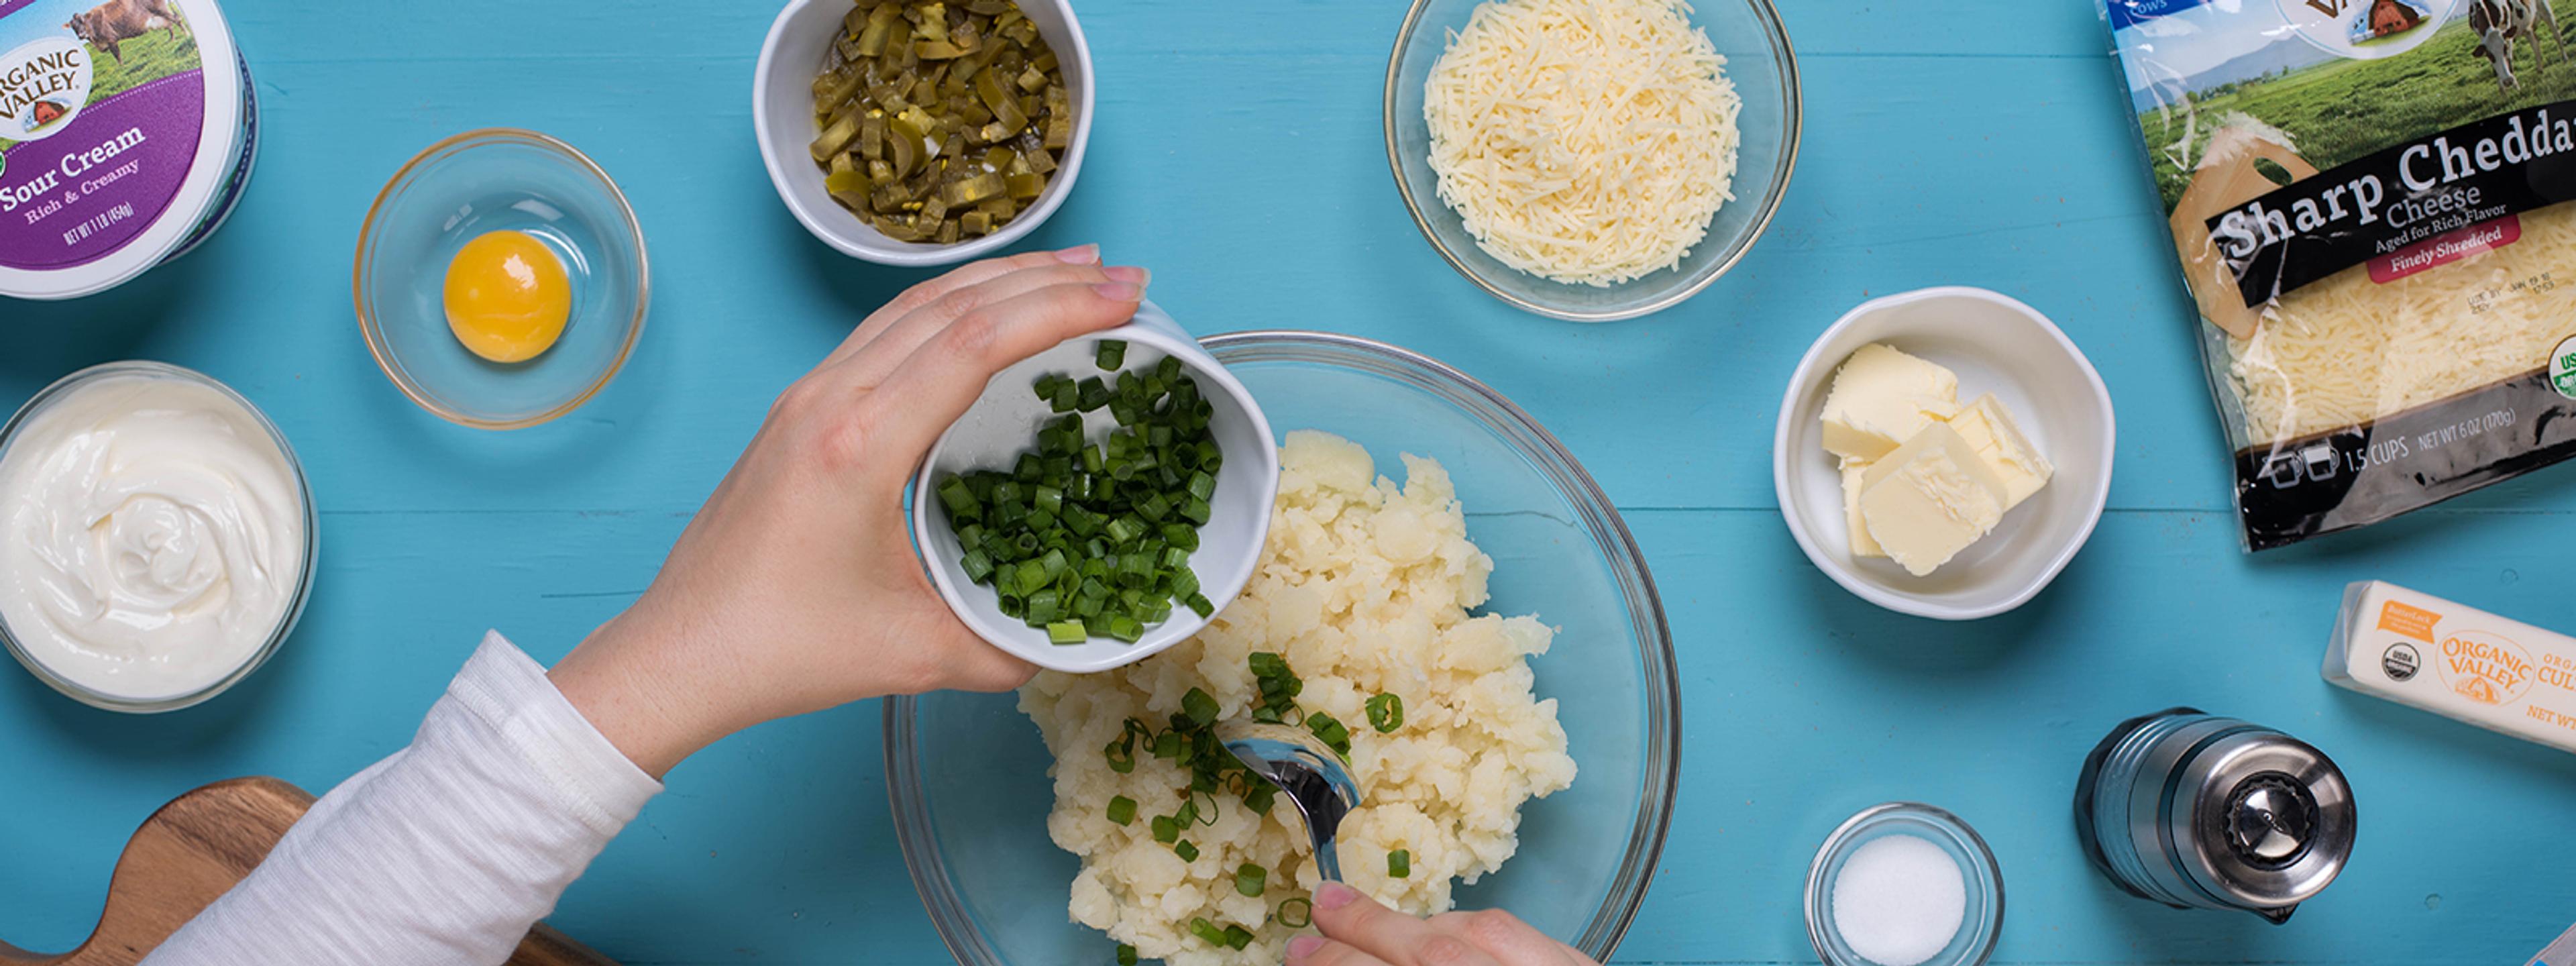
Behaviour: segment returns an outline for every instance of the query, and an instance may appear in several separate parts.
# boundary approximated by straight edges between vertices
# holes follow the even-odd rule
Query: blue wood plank
[[[1094,152],[1072,201],[1031,244],[1101,240],[1114,258],[1156,268],[1156,296],[1198,333],[1274,327],[1351,331],[1423,349],[1502,389],[1566,440],[1632,517],[1667,596],[1682,658],[1688,729],[1681,813],[1661,877],[1620,960],[1632,963],[1806,963],[1794,902],[1815,842],[1853,808],[1916,797],[1961,811],[2002,853],[2012,908],[1998,962],[2516,963],[2564,927],[2576,895],[2576,845],[2564,832],[2575,759],[2328,689],[2314,671],[2341,582],[2380,576],[2545,625],[2576,628],[2560,546],[2576,532],[2576,474],[2543,473],[2374,530],[2254,559],[2235,551],[2221,449],[2159,219],[2136,163],[2098,21],[2081,0],[1957,4],[1799,3],[1788,10],[1813,110],[1793,190],[1770,236],[1735,273],[1681,309],[1644,321],[1583,328],[1511,313],[1455,277],[1415,235],[1386,176],[1377,102],[1398,6],[1349,0],[1233,4],[1132,0],[1083,8],[1103,77]],[[654,0],[603,6],[463,0],[426,7],[237,3],[232,14],[259,79],[270,141],[236,220],[196,255],[115,293],[67,305],[0,304],[0,402],[92,361],[146,356],[207,369],[262,403],[302,450],[324,509],[325,570],[305,625],[276,663],[222,701],[141,720],[83,709],[9,673],[0,700],[0,939],[67,948],[94,917],[121,840],[160,801],[204,780],[262,771],[322,789],[399,745],[485,627],[503,627],[542,659],[557,656],[645,585],[662,552],[756,426],[769,399],[866,312],[923,274],[859,266],[814,243],[780,210],[749,143],[748,80],[768,9]],[[1815,333],[1854,302],[1908,287],[1986,284],[2052,313],[2100,364],[2123,418],[2113,513],[2058,587],[2014,616],[1962,627],[1905,620],[1859,605],[1802,563],[1771,510],[1767,445],[1783,379]],[[348,303],[348,258],[369,200],[404,158],[453,131],[502,123],[551,131],[592,153],[629,190],[654,246],[656,311],[633,365],[600,399],[558,424],[503,436],[458,429],[418,412],[387,386],[361,347]],[[565,899],[560,925],[633,963],[945,962],[893,851],[872,704],[757,728],[696,758]],[[2076,759],[2117,718],[2185,701],[2287,728],[2342,759],[2370,817],[2350,876],[2287,926],[2163,910],[2119,897],[2080,865],[2064,813]]]

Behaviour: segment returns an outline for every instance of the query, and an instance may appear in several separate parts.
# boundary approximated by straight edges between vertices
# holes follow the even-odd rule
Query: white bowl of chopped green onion
[[[1269,424],[1245,388],[1161,309],[1147,301],[1128,325],[1058,345],[993,377],[979,401],[935,443],[916,478],[912,495],[912,531],[933,583],[958,617],[987,642],[1041,667],[1080,674],[1139,661],[1197,633],[1248,581],[1265,542],[1278,485],[1278,456]]]

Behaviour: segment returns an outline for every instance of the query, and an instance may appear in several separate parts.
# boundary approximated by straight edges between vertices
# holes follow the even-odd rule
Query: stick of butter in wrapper
[[[2527,966],[2576,966],[2576,926],[2572,926],[2567,932],[2563,934],[2548,947],[2542,950]]]
[[[2381,581],[2349,584],[2323,666],[2323,676],[2333,684],[2567,751],[2576,751],[2576,639]]]

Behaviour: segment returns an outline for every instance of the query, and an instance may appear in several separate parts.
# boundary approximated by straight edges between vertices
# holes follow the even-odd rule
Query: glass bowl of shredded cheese
[[[1572,456],[1524,412],[1466,375],[1413,352],[1354,337],[1309,331],[1215,335],[1203,344],[1258,400],[1290,451],[1364,447],[1378,476],[1409,485],[1439,479],[1424,496],[1463,518],[1467,555],[1490,562],[1478,615],[1534,616],[1552,642],[1469,691],[1537,698],[1559,726],[1572,781],[1505,814],[1474,818],[1503,828],[1498,863],[1478,874],[1430,880],[1462,860],[1431,853],[1436,832],[1412,839],[1408,868],[1367,840],[1370,807],[1408,814],[1506,809],[1509,766],[1482,758],[1495,780],[1421,798],[1396,779],[1394,740],[1428,748],[1430,726],[1461,693],[1416,690],[1392,733],[1356,717],[1353,764],[1370,798],[1344,827],[1339,854],[1350,881],[1380,897],[1437,894],[1460,909],[1505,908],[1551,936],[1606,962],[1644,899],[1670,820],[1678,768],[1679,710],[1669,632],[1645,561],[1616,510]],[[1304,845],[1246,884],[1221,851],[1226,834],[1252,816],[1232,795],[1210,796],[1180,846],[1142,839],[1149,818],[1167,805],[1141,793],[1125,807],[1067,808],[1060,796],[1096,792],[1109,771],[1049,753],[1070,702],[1097,710],[1117,698],[1091,676],[1035,682],[1019,696],[942,692],[887,701],[883,742],[895,825],[906,863],[938,931],[960,965],[1023,966],[1114,962],[1119,940],[1092,926],[1114,891],[1123,928],[1178,936],[1141,952],[1177,966],[1275,963],[1291,932],[1306,932]],[[1329,708],[1333,679],[1304,647],[1350,611],[1329,604],[1322,582],[1264,598],[1257,586],[1218,616],[1236,632],[1258,625],[1308,680],[1299,705]],[[1193,642],[1112,675],[1195,674],[1216,644]],[[1111,832],[1131,838],[1122,871],[1093,870],[1069,850]],[[1289,547],[1322,545],[1272,524],[1270,569],[1297,568],[1315,554]],[[1282,502],[1337,474],[1294,460],[1283,465]],[[1209,927],[1250,926],[1243,947],[1191,938],[1192,915],[1214,916]],[[1429,630],[1438,656],[1419,666],[1452,667],[1473,649],[1465,638]],[[1312,592],[1318,619],[1290,628],[1288,601]],[[1364,636],[1387,654],[1410,654],[1395,634]],[[1133,778],[1162,768],[1142,751]],[[1085,731],[1075,755],[1102,756]],[[1026,709],[1053,710],[1046,733]],[[1237,918],[1195,911],[1213,902]],[[1341,437],[1320,448],[1313,431]],[[1476,719],[1502,734],[1496,716]]]
[[[1770,0],[1532,0],[1414,0],[1395,42],[1384,90],[1384,135],[1396,185],[1414,221],[1437,252],[1477,287],[1523,310],[1559,319],[1594,323],[1643,316],[1680,304],[1740,262],[1771,220],[1795,164],[1801,119],[1799,86],[1793,51]]]

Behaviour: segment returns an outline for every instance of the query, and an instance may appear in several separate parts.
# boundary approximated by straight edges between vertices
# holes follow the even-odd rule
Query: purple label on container
[[[193,32],[168,0],[0,0],[0,101],[0,266],[24,270],[60,270],[104,259],[134,240],[166,213],[194,165],[206,118],[206,88]]]

